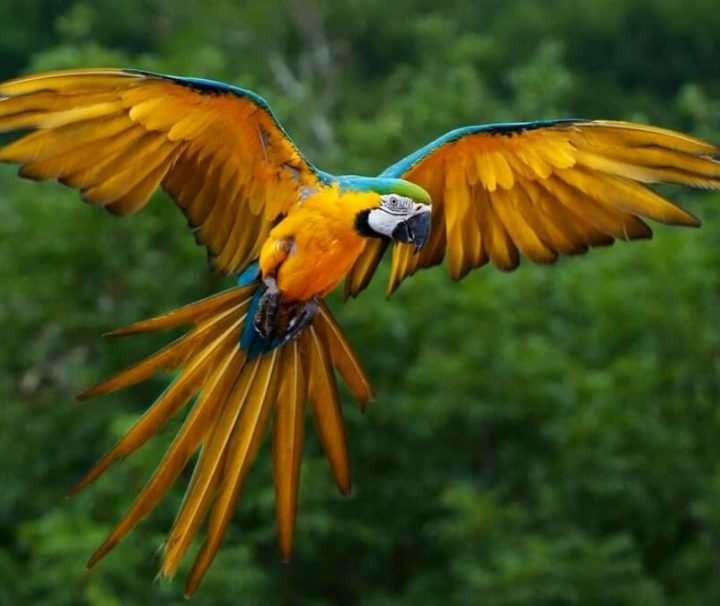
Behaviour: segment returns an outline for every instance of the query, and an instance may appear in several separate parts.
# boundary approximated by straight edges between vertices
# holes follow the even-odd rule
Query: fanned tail
[[[284,560],[290,557],[295,521],[304,430],[305,403],[310,402],[321,442],[337,486],[345,495],[350,489],[350,474],[344,426],[334,371],[338,371],[363,410],[373,396],[368,380],[328,308],[323,303],[312,325],[287,346],[253,357],[241,348],[240,341],[258,283],[236,287],[174,311],[110,332],[110,336],[124,336],[189,325],[193,327],[176,341],[78,396],[83,399],[122,389],[145,380],[159,371],[177,371],[176,378],[130,429],[86,474],[70,493],[74,494],[99,477],[117,459],[129,456],[155,434],[174,415],[190,403],[190,411],[154,473],[126,513],[88,562],[89,568],[109,552],[126,534],[158,504],[196,452],[200,452],[187,492],[165,544],[160,576],[173,576],[203,521],[207,520],[206,536],[186,581],[185,594],[193,595],[215,556],[225,534],[248,471],[256,455],[270,419],[273,418],[273,457],[279,546]]]

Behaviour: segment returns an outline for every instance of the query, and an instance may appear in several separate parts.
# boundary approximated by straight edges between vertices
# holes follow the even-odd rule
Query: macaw
[[[383,171],[378,177],[334,176],[313,166],[295,146],[263,98],[248,90],[204,79],[163,75],[131,69],[86,69],[38,74],[0,84],[0,132],[21,134],[0,150],[0,161],[19,164],[21,177],[38,180],[54,179],[78,190],[85,201],[123,217],[144,207],[158,187],[166,191],[186,217],[198,244],[206,247],[212,268],[237,280],[233,287],[187,306],[109,333],[117,337],[189,325],[186,335],[79,396],[83,399],[128,387],[162,371],[176,373],[168,388],[74,488],[73,493],[96,480],[115,460],[129,456],[184,407],[189,409],[180,430],[146,485],[87,565],[93,566],[157,505],[196,452],[200,452],[188,490],[164,545],[160,575],[172,576],[204,521],[207,531],[185,585],[187,595],[194,593],[217,552],[263,435],[272,416],[273,462],[279,548],[284,560],[290,557],[296,515],[306,402],[310,407],[334,479],[342,494],[350,491],[350,472],[335,370],[363,409],[374,396],[368,378],[323,299],[344,279],[344,296],[353,298],[366,287],[388,248],[393,245],[388,295],[417,270],[439,264],[446,255],[449,274],[455,281],[489,262],[505,272],[517,268],[521,255],[542,265],[620,240],[651,238],[646,219],[672,225],[699,226],[699,220],[649,188],[647,183],[670,183],[710,189],[720,189],[718,147],[685,134],[629,122],[568,119],[462,127],[445,134]]]

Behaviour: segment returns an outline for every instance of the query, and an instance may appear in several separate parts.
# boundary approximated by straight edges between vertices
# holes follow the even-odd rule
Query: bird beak
[[[408,218],[397,225],[392,233],[392,239],[405,243],[414,245],[414,253],[417,253],[426,243],[429,237],[431,224],[431,207],[427,205],[418,205],[415,213]]]

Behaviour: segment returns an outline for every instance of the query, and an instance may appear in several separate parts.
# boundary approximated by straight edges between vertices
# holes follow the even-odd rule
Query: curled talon
[[[281,341],[281,346],[291,342],[299,336],[305,328],[312,324],[319,307],[319,297],[315,296],[303,304],[303,305],[292,318],[289,322]]]
[[[266,288],[260,299],[257,311],[253,319],[253,324],[256,331],[261,338],[266,339],[270,338],[276,330],[280,310],[281,298],[281,294],[273,277],[266,277],[264,280]]]

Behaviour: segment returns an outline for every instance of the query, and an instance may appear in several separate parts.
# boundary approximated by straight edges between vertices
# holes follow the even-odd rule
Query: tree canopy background
[[[655,240],[611,247],[540,269],[525,263],[512,275],[486,267],[454,285],[440,267],[415,276],[387,303],[381,279],[349,305],[331,302],[376,387],[378,398],[364,417],[345,399],[355,486],[349,499],[337,495],[314,435],[306,445],[294,559],[284,566],[276,552],[269,447],[259,456],[226,543],[195,599],[196,604],[397,606],[648,605],[720,604],[720,195],[672,191],[705,225],[699,231],[655,227]],[[184,4],[162,0],[4,0],[0,6],[0,78],[63,66],[125,66],[225,80],[262,93],[309,158],[330,171],[374,174],[412,149],[459,125],[505,120],[574,117],[631,119],[677,128],[720,142],[720,11],[715,0],[494,0],[206,1]],[[205,296],[229,284],[206,270],[204,251],[195,247],[180,215],[162,195],[145,211],[123,222],[80,203],[77,194],[58,185],[24,183],[5,165],[0,177],[0,605],[182,605],[181,583],[153,583],[160,545],[184,491],[182,485],[121,545],[90,573],[83,564],[144,482],[172,435],[172,428],[70,502],[64,493],[163,388],[165,376],[127,392],[78,405],[72,395],[161,344],[150,337],[103,343],[99,333]]]

